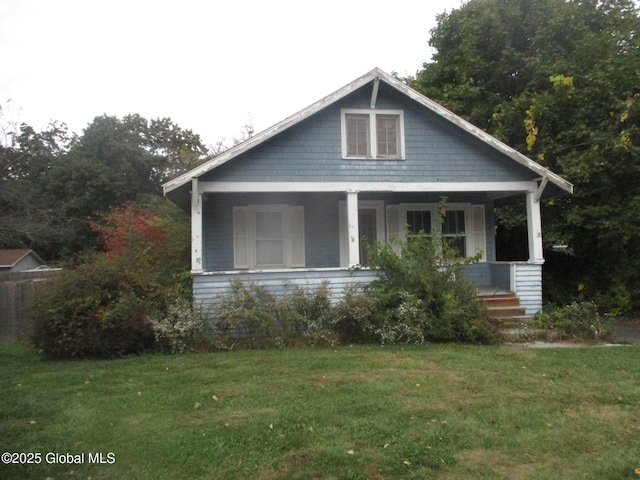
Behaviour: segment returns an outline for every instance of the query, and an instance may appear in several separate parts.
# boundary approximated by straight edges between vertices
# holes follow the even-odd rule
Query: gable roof
[[[539,175],[546,185],[548,181],[563,191],[573,193],[573,187],[571,183],[554,173],[450,111],[378,68],[375,68],[369,72],[297,113],[291,116],[193,169],[167,182],[163,186],[164,194],[171,197],[171,193],[190,184],[192,179],[199,177],[224,164],[272,138],[282,132],[298,124],[364,86],[375,81],[380,81],[385,83],[444,119],[475,137],[494,149]]]
[[[0,268],[14,267],[18,263],[24,258],[28,256],[28,255],[32,255],[39,263],[43,264],[44,262],[33,250],[29,249],[0,249]]]

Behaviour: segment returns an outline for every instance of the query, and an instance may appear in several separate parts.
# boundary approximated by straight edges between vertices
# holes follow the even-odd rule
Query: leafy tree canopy
[[[634,2],[626,0],[471,0],[460,8],[439,16],[430,43],[435,50],[432,62],[426,64],[412,81],[412,86],[573,182],[576,188],[573,196],[549,201],[544,205],[545,237],[547,242],[564,241],[573,247],[576,261],[571,276],[563,282],[569,296],[586,295],[597,298],[605,309],[617,310],[640,309],[640,191],[640,32],[640,16]]]
[[[206,157],[207,149],[198,135],[189,130],[184,130],[167,118],[147,120],[139,115],[129,115],[121,118],[104,115],[95,118],[79,136],[69,136],[65,125],[54,123],[46,130],[38,132],[26,124],[18,126],[5,121],[4,141],[0,148],[0,238],[0,246],[7,247],[26,246],[36,249],[45,258],[68,257],[88,248],[96,248],[99,240],[90,227],[91,221],[110,209],[149,194],[160,196],[162,183],[169,178],[192,168]]]
[[[41,195],[43,182],[56,160],[65,154],[73,137],[68,136],[66,125],[54,122],[45,130],[38,132],[26,124],[18,125],[8,120],[0,128],[2,138],[0,144],[0,247],[11,248],[38,245],[45,250],[62,239],[64,227],[60,221],[60,211]],[[5,120],[2,109],[0,106],[0,119]]]

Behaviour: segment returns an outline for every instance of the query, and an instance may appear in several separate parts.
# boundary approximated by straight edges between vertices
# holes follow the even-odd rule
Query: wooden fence
[[[32,322],[28,314],[29,305],[45,285],[47,279],[60,273],[60,270],[50,270],[48,271],[13,272],[0,273],[0,342],[10,342],[22,340],[29,336]]]

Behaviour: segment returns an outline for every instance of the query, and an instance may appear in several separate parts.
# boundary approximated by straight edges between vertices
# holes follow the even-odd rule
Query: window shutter
[[[233,212],[234,244],[234,268],[238,269],[249,268],[249,253],[248,216],[248,207],[234,207]]]
[[[393,251],[399,254],[400,250],[398,242],[400,238],[400,212],[399,206],[395,205],[389,205],[386,210],[387,218],[386,224],[387,226],[387,241],[392,247]]]
[[[304,212],[303,207],[296,206],[290,208],[291,216],[291,267],[305,267],[305,246],[304,223]]]
[[[482,254],[481,260],[485,262],[487,258],[486,245],[485,216],[485,209],[484,205],[473,205],[472,208],[473,246],[474,255],[481,252]]]

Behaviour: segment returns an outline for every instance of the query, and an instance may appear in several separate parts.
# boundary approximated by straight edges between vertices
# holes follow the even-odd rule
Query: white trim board
[[[503,182],[218,182],[198,182],[199,193],[246,193],[255,192],[259,193],[280,192],[397,192],[401,193],[416,192],[535,192],[538,188],[537,181]]]

